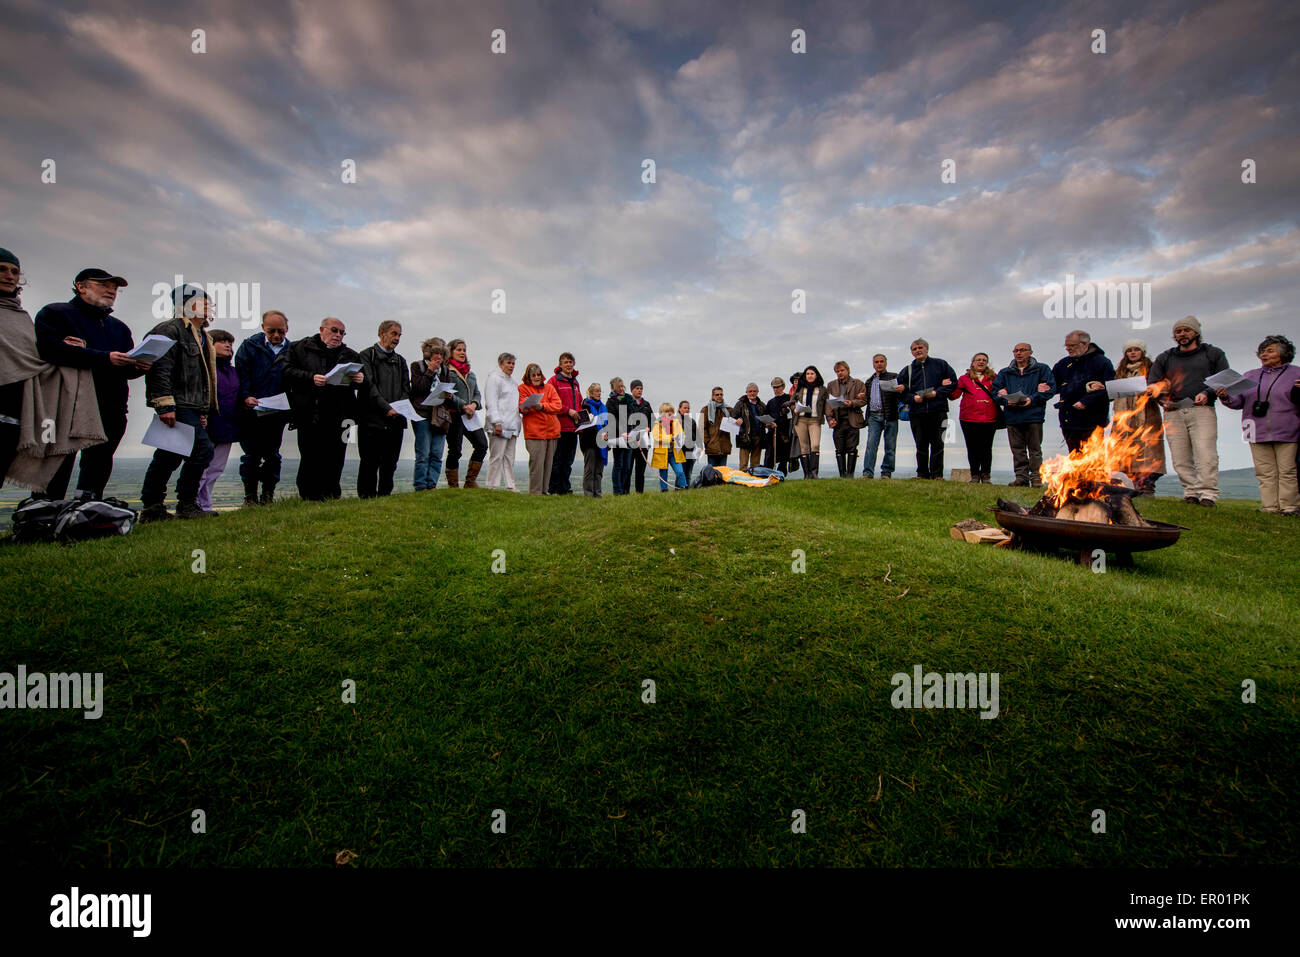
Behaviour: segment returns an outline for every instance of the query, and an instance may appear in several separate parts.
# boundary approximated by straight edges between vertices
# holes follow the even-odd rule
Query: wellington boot
[[[844,453],[836,452],[835,455],[839,477],[842,478],[846,477],[845,458]]]
[[[471,461],[468,466],[464,486],[466,488],[479,488],[476,478],[480,471],[482,466],[482,461]]]
[[[459,488],[459,469],[446,469],[444,474],[449,488]]]
[[[846,469],[847,477],[852,478],[855,476],[858,454],[857,452],[846,453]]]

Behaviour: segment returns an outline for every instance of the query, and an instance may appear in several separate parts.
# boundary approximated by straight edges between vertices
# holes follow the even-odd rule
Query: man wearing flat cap
[[[74,297],[67,302],[48,304],[37,313],[34,324],[39,357],[54,365],[91,370],[105,442],[81,450],[76,495],[101,498],[113,469],[113,458],[127,426],[128,382],[145,374],[151,363],[126,356],[134,347],[133,335],[125,323],[111,315],[119,288],[128,286],[126,279],[99,268],[85,268],[74,277]],[[49,499],[65,499],[77,455],[69,454],[44,490]]]
[[[164,336],[177,342],[153,364],[146,378],[146,398],[164,425],[173,428],[179,423],[193,427],[194,441],[188,456],[160,448],[156,450],[146,473],[141,494],[143,506],[141,522],[175,518],[198,518],[205,514],[196,501],[202,476],[212,459],[214,448],[206,429],[209,415],[216,414],[217,392],[216,356],[213,340],[204,328],[211,315],[211,300],[201,287],[185,284],[172,291],[176,317],[155,327],[150,334]],[[177,482],[177,507],[175,517],[166,509],[165,500],[170,477],[179,465],[181,470]]]

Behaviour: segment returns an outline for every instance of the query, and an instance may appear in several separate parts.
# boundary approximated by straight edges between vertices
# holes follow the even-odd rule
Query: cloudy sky
[[[192,282],[257,284],[261,306],[288,313],[291,337],[313,334],[326,314],[344,319],[354,349],[373,343],[379,320],[400,319],[408,359],[425,336],[464,337],[481,378],[503,349],[552,369],[561,350],[574,351],[583,381],[644,378],[648,400],[702,403],[716,382],[731,396],[814,362],[827,374],[840,357],[861,373],[879,351],[897,368],[918,334],[961,372],[976,350],[1005,365],[1016,340],[1029,339],[1041,360],[1056,361],[1065,332],[1082,325],[1111,356],[1134,334],[1163,350],[1173,321],[1191,312],[1239,371],[1255,367],[1254,346],[1270,331],[1296,336],[1300,281],[1300,26],[1296,4],[1261,0],[1131,3],[698,2],[279,2],[231,0],[217,4],[6,0],[6,53],[0,75],[7,130],[0,142],[0,243],[22,258],[28,311],[66,297],[75,271],[96,264],[129,278],[115,311],[140,338],[152,326],[153,286],[180,274]],[[1152,328],[1134,333],[1131,318],[1044,319],[1044,286],[1064,279],[1152,282]],[[1230,412],[1220,413],[1223,467],[1249,465]],[[147,418],[138,384],[124,453],[135,455]],[[806,314],[791,312],[792,290],[806,291]],[[793,30],[806,31],[806,53],[791,52]],[[1244,159],[1254,159],[1257,183],[1242,183]],[[490,310],[495,289],[505,290],[505,314]],[[505,30],[505,53],[491,52],[495,29]],[[655,161],[655,183],[643,183],[643,160]],[[1105,30],[1105,53],[1093,53],[1095,29]],[[206,52],[194,53],[193,30],[203,29]],[[344,161],[355,162],[355,183],[343,182]],[[237,317],[216,324],[244,336]]]

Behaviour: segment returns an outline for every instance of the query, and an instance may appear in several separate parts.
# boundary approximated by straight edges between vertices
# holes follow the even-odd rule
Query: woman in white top
[[[489,374],[484,391],[484,401],[486,428],[489,439],[489,455],[486,467],[485,488],[494,489],[502,485],[506,490],[515,491],[514,470],[516,441],[522,427],[519,409],[518,384],[512,377],[516,357],[508,352],[498,355],[498,369]]]

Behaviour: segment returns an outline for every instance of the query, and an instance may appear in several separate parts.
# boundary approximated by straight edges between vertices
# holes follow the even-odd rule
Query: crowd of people
[[[173,291],[174,316],[150,331],[175,343],[151,361],[137,356],[130,327],[111,314],[124,278],[94,267],[76,274],[72,299],[42,307],[33,321],[20,304],[21,269],[17,256],[0,248],[0,475],[49,498],[66,498],[76,457],[81,456],[74,496],[102,498],[125,429],[129,382],[144,376],[146,399],[165,428],[186,425],[195,437],[188,453],[157,448],[141,488],[144,521],[212,515],[212,490],[237,442],[246,506],[270,504],[280,480],[285,429],[297,433],[297,494],[308,500],[339,498],[347,447],[354,435],[359,454],[358,497],[390,495],[408,425],[414,429],[414,489],[487,487],[513,490],[517,439],[523,434],[530,494],[571,495],[574,459],[582,452],[582,494],[598,498],[610,459],[614,495],[645,492],[646,469],[657,472],[660,490],[688,488],[698,458],[723,467],[735,447],[741,471],[819,478],[822,425],[830,431],[838,476],[872,478],[894,475],[899,421],[908,421],[915,442],[917,478],[939,480],[944,477],[944,432],[955,400],[972,482],[990,482],[995,434],[1006,429],[1017,486],[1038,486],[1046,410],[1053,401],[1071,453],[1147,395],[1140,414],[1114,423],[1142,440],[1128,476],[1140,493],[1150,494],[1166,470],[1165,441],[1188,503],[1212,507],[1219,496],[1216,401],[1241,412],[1265,512],[1300,515],[1296,460],[1300,436],[1300,375],[1291,341],[1273,334],[1259,344],[1254,393],[1212,388],[1205,380],[1229,367],[1224,351],[1203,341],[1201,324],[1191,315],[1173,324],[1174,346],[1151,358],[1143,340],[1124,341],[1117,366],[1083,329],[1065,335],[1065,356],[1050,367],[1036,359],[1030,343],[1016,343],[1008,364],[996,372],[988,353],[976,353],[960,375],[920,337],[911,343],[912,361],[894,373],[877,353],[869,378],[855,378],[847,361],[836,361],[829,382],[814,365],[770,380],[770,399],[751,381],[734,404],[716,386],[696,417],[688,401],[651,407],[640,379],[580,386],[574,354],[562,351],[550,377],[534,362],[515,380],[516,356],[502,352],[481,387],[464,339],[427,338],[410,364],[397,350],[404,330],[394,319],[379,323],[376,343],[356,353],[345,344],[345,322],[328,316],[314,334],[291,342],[286,313],[272,309],[262,316],[261,330],[238,343],[229,331],[212,329],[212,301],[202,287],[184,284]],[[1139,375],[1147,388],[1112,398],[1105,383]],[[177,469],[175,514],[164,503]]]

